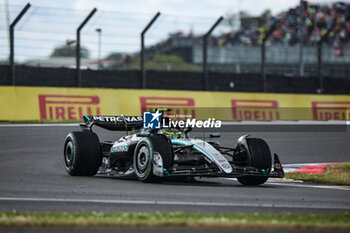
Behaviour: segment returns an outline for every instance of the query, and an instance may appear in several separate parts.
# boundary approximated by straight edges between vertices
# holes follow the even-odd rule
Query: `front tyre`
[[[268,145],[263,139],[257,138],[247,138],[247,140],[248,148],[249,152],[246,152],[249,156],[247,164],[244,165],[249,166],[251,166],[258,169],[263,170],[265,171],[266,175],[270,174],[272,161],[271,154],[271,152]],[[260,185],[264,183],[268,180],[267,176],[241,176],[243,177],[238,177],[237,179],[241,184],[255,186]]]
[[[155,153],[161,155],[163,168],[169,168],[173,166],[173,153],[171,141],[163,135],[155,134],[144,138],[139,141],[135,149],[134,153],[133,164],[136,176],[140,180],[144,182],[157,182],[161,181],[160,177],[155,176],[153,173],[153,160]]]
[[[152,171],[153,151],[152,145],[149,139],[147,138],[143,138],[137,145],[135,149],[133,162],[134,164],[135,173],[138,179],[142,181],[151,181],[153,177]]]
[[[82,132],[73,132],[68,134],[65,141],[64,148],[64,163],[66,172],[70,175],[75,176],[92,176],[96,174],[102,162],[102,156],[100,144],[98,136],[92,132]]]

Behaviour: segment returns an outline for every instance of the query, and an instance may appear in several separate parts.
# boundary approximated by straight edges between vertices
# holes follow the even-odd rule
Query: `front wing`
[[[174,168],[170,170],[164,169],[163,176],[166,177],[187,176],[206,177],[224,177],[235,178],[245,176],[263,176],[271,178],[284,178],[284,173],[283,168],[280,162],[278,155],[274,153],[274,162],[272,168],[270,172],[263,169],[259,169],[252,167],[246,167],[242,166],[232,165],[232,173],[226,173],[215,168],[210,168],[206,166],[194,166],[196,167],[191,166],[179,168]]]

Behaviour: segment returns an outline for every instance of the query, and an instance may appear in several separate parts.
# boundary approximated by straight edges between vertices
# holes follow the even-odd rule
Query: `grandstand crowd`
[[[217,36],[211,36],[208,42],[210,46],[257,46],[262,44],[264,38],[271,27],[276,27],[270,36],[266,39],[266,45],[275,45],[279,44],[292,46],[299,44],[299,30],[301,25],[303,25],[302,30],[303,34],[304,44],[311,45],[315,44],[321,40],[325,43],[331,46],[340,46],[345,43],[350,41],[350,3],[336,2],[329,5],[312,4],[304,1],[302,7],[298,6],[274,16],[270,15],[262,19],[252,21],[248,24],[242,24],[239,30],[227,33]],[[182,33],[172,34],[172,37],[184,37]],[[186,37],[193,37],[192,33]],[[300,24],[301,20],[303,20],[304,24]]]

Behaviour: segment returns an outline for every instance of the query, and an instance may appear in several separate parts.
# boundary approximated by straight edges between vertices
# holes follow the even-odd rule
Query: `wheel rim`
[[[138,150],[137,155],[137,169],[139,172],[139,173],[143,175],[144,174],[148,171],[147,170],[150,158],[150,155],[148,147],[144,146],[143,146]]]
[[[65,161],[66,167],[70,167],[72,164],[74,159],[73,148],[73,143],[70,141],[69,141],[66,146],[65,151]]]

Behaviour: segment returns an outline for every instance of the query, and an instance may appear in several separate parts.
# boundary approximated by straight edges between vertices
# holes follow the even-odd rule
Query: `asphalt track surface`
[[[264,185],[257,187],[246,187],[231,179],[199,179],[195,182],[165,182],[161,184],[147,184],[133,180],[125,180],[99,176],[91,177],[72,177],[66,174],[63,165],[63,144],[65,137],[69,132],[79,130],[79,126],[0,126],[0,211],[16,210],[21,211],[135,211],[139,212],[172,211],[226,213],[278,213],[282,212],[303,213],[341,213],[350,212],[350,188],[284,182],[280,181],[270,181]],[[250,134],[266,139],[272,151],[278,153],[283,164],[326,162],[341,162],[350,160],[349,129],[341,130],[305,130],[291,131],[276,130],[265,132],[254,131]],[[239,136],[250,131],[230,132],[223,130],[221,140],[223,145],[232,146]],[[101,140],[117,140],[124,132],[112,132],[99,129],[97,132]],[[193,133],[200,137],[203,133]]]

